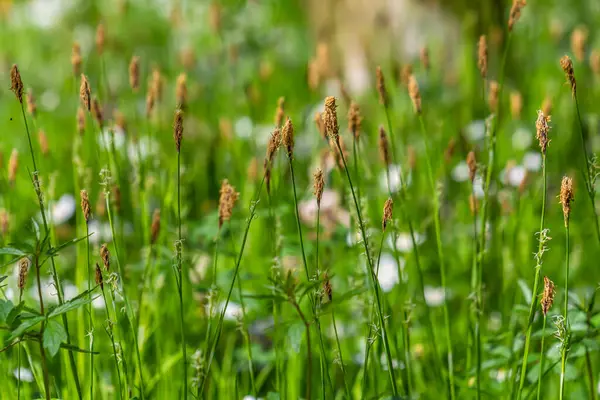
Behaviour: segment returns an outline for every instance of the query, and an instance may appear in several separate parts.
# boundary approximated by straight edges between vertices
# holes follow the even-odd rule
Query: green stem
[[[476,378],[477,400],[481,399],[481,332],[480,325],[481,301],[479,297],[480,293],[480,280],[477,259],[479,253],[479,249],[477,235],[477,207],[473,182],[472,181],[471,190],[471,195],[474,203],[472,212],[473,214],[473,249],[474,253],[472,265],[471,278],[471,291],[476,295],[475,303],[475,307],[473,319],[475,323],[475,347],[476,369]]]
[[[254,396],[258,396],[258,392],[256,387],[254,371],[252,352],[250,339],[248,330],[246,327],[246,313],[245,304],[243,298],[242,286],[240,277],[237,281],[239,294],[240,298],[240,303],[242,311],[242,317],[243,331],[245,339],[246,345],[249,372],[252,390]]]
[[[545,210],[547,190],[546,167],[546,154],[542,153],[543,190],[541,218],[540,219],[540,238],[538,250],[538,257],[537,264],[535,268],[534,284],[532,292],[527,328],[526,337],[522,362],[519,387],[517,399],[521,399],[524,386],[527,368],[527,362],[534,319],[537,301],[536,302],[541,271],[541,254],[544,246],[541,235],[543,235],[545,216]]]
[[[43,374],[44,390],[46,399],[50,400],[51,398],[49,375],[45,350],[42,338],[43,338],[45,326],[45,322],[42,322],[40,332],[40,342],[39,340],[41,358],[41,362]],[[35,256],[35,264],[37,284],[38,293],[40,305],[40,314],[45,316],[43,298],[42,294],[40,274],[39,256],[37,253]]]
[[[537,400],[541,400],[541,390],[542,376],[544,368],[544,355],[545,357],[544,349],[544,345],[545,333],[547,318],[546,314],[545,313],[543,320],[542,336],[541,340],[540,361],[540,366],[538,378],[537,393]]]
[[[122,399],[123,397],[123,389],[121,379],[121,375],[120,371],[116,345],[112,329],[112,324],[110,320],[110,314],[108,305],[108,301],[103,286],[102,289],[102,293],[104,301],[105,309],[107,316],[107,326],[106,331],[110,339],[113,350],[113,356],[115,363],[116,372],[118,380],[119,390],[119,398]]]
[[[94,329],[93,318],[92,295],[91,292],[93,275],[91,267],[90,256],[90,249],[89,226],[86,220],[86,244],[88,277],[89,305],[88,304],[89,321],[90,333],[89,331],[90,339],[90,400],[94,398],[93,394],[94,374],[94,340],[93,333]]]
[[[434,202],[434,222],[438,255],[440,266],[441,285],[444,291],[444,301],[443,306],[444,322],[446,334],[447,356],[449,383],[449,397],[455,400],[455,393],[453,359],[452,345],[449,316],[447,301],[447,293],[446,272],[441,235],[440,208],[440,203],[434,178],[429,152],[429,148],[426,131],[422,115],[419,113],[419,120],[424,144],[428,174]]]
[[[181,202],[181,154],[179,150],[177,153],[177,204],[178,226],[178,240],[176,245],[177,251],[177,283],[179,299],[181,334],[181,342],[183,362],[183,375],[184,379],[183,386],[183,396],[184,400],[187,400],[188,392],[188,362],[186,352],[186,342],[184,317],[183,300],[183,291],[182,254],[181,254],[183,245],[182,240]]]
[[[307,339],[307,366],[306,389],[306,394],[305,396],[307,400],[311,400],[311,392],[312,370],[312,355],[310,333],[310,325],[306,319],[299,306],[294,298],[291,302],[294,307],[302,320],[305,326],[306,335]]]
[[[568,313],[569,285],[568,287],[569,281],[569,273],[570,267],[569,269],[570,263],[569,257],[570,249],[570,230],[568,217],[567,215],[567,220],[565,223],[566,236],[565,243],[566,250],[565,261],[565,280],[564,307],[564,311],[565,321],[568,325]]]
[[[565,346],[561,349],[561,370],[560,379],[559,396],[559,400],[563,400],[564,396],[565,380],[566,362],[567,358],[567,350]]]

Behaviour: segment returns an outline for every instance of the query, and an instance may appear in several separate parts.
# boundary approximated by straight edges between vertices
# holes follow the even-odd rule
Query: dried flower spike
[[[13,149],[9,160],[8,169],[8,180],[11,185],[15,183],[18,166],[18,158],[19,154],[17,149]]]
[[[560,59],[560,64],[571,87],[572,95],[574,98],[576,95],[576,81],[574,73],[573,65],[572,61],[569,56],[565,55]]]
[[[154,109],[155,104],[156,100],[156,92],[155,88],[152,86],[148,89],[146,96],[146,118],[150,118]]]
[[[420,115],[422,111],[421,101],[421,97],[418,83],[414,75],[410,75],[408,86],[409,95],[412,101],[414,109],[416,114]]]
[[[549,115],[545,115],[541,110],[538,110],[538,117],[536,121],[536,138],[538,139],[540,148],[542,153],[545,154],[548,145],[550,141],[548,136],[550,128],[549,121],[550,123],[551,118]]]
[[[334,142],[339,142],[339,124],[338,124],[336,100],[334,96],[328,96],[325,100],[325,104],[324,108],[323,119],[328,137],[334,140]]]
[[[400,74],[400,80],[403,85],[408,86],[411,75],[412,77],[413,69],[411,64],[404,64],[402,68]]]
[[[379,102],[386,107],[388,106],[388,100],[389,100],[387,91],[386,89],[384,77],[380,66],[378,66],[376,70],[377,88],[377,89],[379,96]]]
[[[153,213],[151,228],[151,244],[155,244],[157,240],[160,233],[160,227],[161,223],[160,214],[160,209],[155,209]]]
[[[271,135],[268,142],[267,147],[267,151],[266,158],[265,162],[272,163],[274,159],[276,152],[279,148],[281,144],[281,133],[280,129],[276,128]]]
[[[83,74],[81,74],[80,95],[80,99],[84,107],[87,111],[91,111],[91,92],[89,84],[87,77]]]
[[[571,204],[574,198],[573,191],[573,185],[572,178],[564,176],[561,183],[561,188],[559,197],[563,212],[565,227],[568,227],[571,210]]]
[[[284,110],[285,102],[285,98],[281,96],[278,100],[278,103],[275,116],[275,127],[277,128],[281,128],[283,123],[283,121],[285,114]]]
[[[188,91],[187,88],[187,76],[185,73],[181,73],[177,78],[176,87],[176,104],[179,109],[185,110],[187,106]]]
[[[379,139],[378,144],[380,157],[385,166],[389,166],[391,162],[390,157],[389,143],[388,141],[386,132],[383,126],[379,126]]]
[[[162,100],[163,92],[163,78],[159,69],[155,67],[152,72],[152,78],[150,87],[151,87],[154,92],[155,99],[154,99],[157,103],[161,101]]]
[[[360,110],[358,104],[353,101],[350,104],[348,115],[348,127],[356,141],[359,139],[361,126],[362,118],[360,114]]]
[[[453,137],[451,137],[448,142],[447,146],[444,152],[444,160],[446,164],[450,163],[455,152],[456,146],[456,139]]]
[[[26,98],[27,108],[28,112],[35,118],[37,110],[37,106],[32,92],[30,90],[27,94]]]
[[[41,154],[44,156],[47,156],[49,152],[49,147],[48,140],[46,134],[44,130],[39,130],[38,133],[38,139],[40,147]]]
[[[20,103],[23,104],[23,92],[24,88],[20,73],[17,65],[13,64],[11,68],[10,74],[11,82],[11,89]]]
[[[130,86],[135,93],[139,88],[140,66],[140,56],[132,56],[129,66],[129,80]]]
[[[485,35],[481,35],[479,40],[478,47],[478,67],[482,78],[484,79],[487,77],[488,61],[488,53],[487,40]]]
[[[108,249],[107,244],[102,244],[100,251],[101,258],[106,271],[110,271],[110,253]]]
[[[508,31],[512,31],[513,28],[515,23],[519,20],[521,13],[522,9],[527,5],[526,0],[513,0],[512,6],[510,11],[508,23]]]
[[[88,194],[86,190],[81,190],[80,193],[81,202],[81,206],[85,221],[88,223],[90,219],[91,213],[91,209]]]
[[[97,98],[98,97],[94,97],[91,106],[91,112],[98,125],[101,129],[104,125],[104,114],[101,106]]]
[[[555,293],[555,286],[553,282],[546,276],[544,276],[544,288],[542,297],[541,302],[541,306],[545,317],[553,304]]]
[[[235,188],[231,185],[229,183],[227,179],[224,179],[221,186],[220,190],[219,205],[219,228],[221,228],[224,222],[230,220],[235,203],[239,197],[239,193],[235,191]]]
[[[292,124],[291,119],[287,118],[286,122],[282,130],[282,145],[285,147],[288,157],[292,158],[293,154],[294,146],[294,129]]]
[[[179,153],[180,151],[183,134],[183,114],[182,110],[178,109],[175,113],[174,122],[174,139],[176,147],[177,152]]]
[[[77,130],[80,136],[83,136],[85,132],[85,114],[83,108],[79,107],[78,106],[77,117]]]
[[[21,294],[22,294],[25,287],[28,273],[30,265],[30,261],[28,257],[22,257],[19,261],[18,285]]]
[[[332,286],[329,278],[327,273],[325,273],[324,278],[324,282],[323,291],[324,293],[327,297],[329,301],[332,301]]]
[[[79,75],[81,72],[81,67],[82,61],[81,52],[79,44],[76,42],[72,44],[71,62],[72,66],[74,75],[75,76]]]
[[[471,182],[473,183],[476,175],[477,169],[477,163],[475,153],[472,151],[470,151],[467,156],[467,165],[469,169],[469,177]]]
[[[548,95],[544,100],[542,106],[542,111],[544,114],[545,115],[551,115],[552,113],[552,100]]]
[[[320,206],[324,188],[324,182],[323,171],[319,168],[318,167],[316,171],[314,174],[314,194],[316,198],[317,202],[317,207],[319,208]]]
[[[393,200],[389,197],[385,202],[383,210],[382,227],[383,230],[385,231],[386,228],[388,223],[392,221],[393,211]]]
[[[98,263],[96,263],[95,270],[95,280],[96,284],[100,286],[102,291],[104,289],[103,286],[103,277],[102,272]]]
[[[500,88],[499,84],[495,81],[491,81],[489,84],[489,96],[488,101],[490,109],[492,112],[497,113],[498,109],[499,99],[499,92]]]
[[[571,49],[576,59],[580,62],[584,61],[585,57],[585,49],[586,43],[588,36],[588,30],[584,27],[578,27],[572,32],[571,39]]]

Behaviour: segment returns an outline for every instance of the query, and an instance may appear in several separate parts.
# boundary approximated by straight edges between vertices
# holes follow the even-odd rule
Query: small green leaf
[[[67,336],[64,328],[61,323],[56,320],[50,320],[46,326],[44,331],[43,338],[43,344],[44,348],[48,351],[52,358],[57,353],[61,346],[62,342],[66,340]]]
[[[20,336],[24,333],[28,331],[36,325],[46,319],[42,316],[40,317],[36,317],[24,320],[18,327],[18,328],[14,330],[8,340],[9,341],[14,339]]]
[[[83,240],[84,240],[94,234],[90,232],[90,234],[83,237],[74,239],[64,243],[56,247],[54,247],[47,251],[47,255],[50,256],[56,255],[58,252]]]
[[[56,317],[57,316],[63,314],[87,304],[96,299],[94,298],[90,298],[89,293],[93,292],[97,287],[97,286],[90,290],[86,290],[74,298],[52,309],[48,314],[48,318]]]
[[[14,307],[14,305],[11,300],[6,300],[0,299],[0,323],[2,323],[6,322],[8,316],[11,311]]]
[[[19,261],[19,259],[23,256],[19,256],[15,258],[14,258],[9,261],[2,264],[0,264],[0,268],[3,268],[10,265],[14,264]]]
[[[0,248],[0,255],[5,254],[9,255],[22,256],[26,255],[27,253],[17,248],[9,247],[2,247],[4,248]]]

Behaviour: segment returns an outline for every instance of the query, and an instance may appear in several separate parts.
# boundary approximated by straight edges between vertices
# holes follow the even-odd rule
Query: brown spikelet
[[[20,73],[17,65],[13,64],[10,71],[11,85],[11,89],[20,103],[23,104],[23,92],[24,88]]]
[[[27,109],[30,114],[35,118],[37,111],[37,107],[35,99],[32,92],[30,91],[29,91],[26,96]]]
[[[420,60],[424,70],[428,71],[430,68],[430,62],[429,51],[427,47],[422,47],[420,50]]]
[[[544,276],[544,288],[541,300],[541,306],[545,317],[553,304],[555,293],[555,286],[553,282],[546,276]]]
[[[334,142],[339,142],[339,127],[337,115],[337,111],[336,100],[334,96],[328,96],[325,100],[324,111],[322,115],[327,134]]]
[[[592,71],[596,76],[600,76],[600,51],[596,49],[595,49],[591,51],[589,63],[590,63],[590,67]]]
[[[110,271],[110,252],[109,252],[107,244],[102,244],[100,251],[100,255],[106,272]]]
[[[147,90],[146,99],[146,118],[150,118],[154,109],[156,101],[156,90],[154,86],[152,86]]]
[[[161,220],[160,215],[160,208],[159,210],[158,208],[154,210],[152,219],[150,243],[155,244],[157,240],[160,233]]]
[[[265,161],[269,164],[273,162],[275,155],[281,144],[281,133],[280,129],[276,128],[271,135],[267,144],[267,152]]]
[[[487,39],[485,35],[481,35],[479,39],[478,46],[478,68],[483,79],[487,78],[488,62],[488,54]]]
[[[356,140],[358,140],[360,136],[360,133],[362,118],[360,114],[360,109],[357,103],[352,100],[348,113],[348,128],[351,133]]]
[[[382,161],[386,167],[390,165],[391,161],[390,156],[389,144],[386,132],[382,124],[379,128],[379,140],[378,144],[380,157]]]
[[[268,160],[266,159],[265,159],[263,164],[264,172],[265,185],[268,195],[270,195],[271,191],[270,192],[271,184],[270,186],[271,180],[271,166]]]
[[[385,202],[383,210],[382,225],[382,229],[385,231],[386,228],[388,223],[392,221],[393,211],[393,200],[389,197]]]
[[[71,58],[71,62],[73,70],[74,76],[76,76],[80,75],[81,71],[82,60],[80,46],[76,41],[72,46]]]
[[[118,214],[121,212],[122,200],[121,191],[118,185],[114,184],[116,185],[113,185],[112,190],[113,203],[115,207],[115,209]]]
[[[223,223],[230,220],[232,213],[233,208],[239,196],[239,194],[232,185],[230,185],[227,179],[223,179],[220,190],[219,205],[218,209],[219,217],[219,228],[222,227]]]
[[[588,36],[588,30],[584,27],[578,27],[572,32],[571,39],[571,49],[576,59],[580,62],[584,61],[585,57],[585,49],[586,43]]]
[[[405,86],[408,86],[411,77],[413,73],[413,69],[411,64],[405,64],[404,66],[403,64],[400,74],[400,79],[401,83]]]
[[[284,110],[285,102],[285,98],[281,96],[278,100],[278,103],[275,116],[275,127],[277,128],[281,128],[283,123],[284,116],[285,116]]]
[[[26,284],[27,278],[28,273],[30,265],[30,261],[28,257],[22,257],[19,261],[18,285],[19,290],[20,288],[20,293],[22,294]]]
[[[469,204],[470,210],[472,215],[476,215],[479,209],[479,202],[477,198],[471,193],[469,197]]]
[[[472,184],[474,180],[476,175],[477,169],[477,163],[475,153],[472,151],[470,151],[467,156],[467,165],[469,169],[469,177]]]
[[[314,192],[313,192],[316,198],[317,202],[317,206],[319,209],[321,202],[322,196],[324,188],[324,182],[323,171],[319,168],[318,167],[316,171],[314,174],[314,182],[313,186],[314,188]]]
[[[47,136],[44,130],[39,130],[38,133],[38,139],[40,147],[41,154],[44,156],[47,156],[49,152],[49,148]]]
[[[323,288],[323,292],[325,296],[327,296],[328,301],[332,301],[332,286],[329,278],[327,273],[324,274]]]
[[[174,125],[174,139],[176,147],[177,152],[179,153],[180,151],[183,134],[183,111],[179,109],[175,112],[173,127]]]
[[[574,73],[573,65],[572,61],[569,56],[566,55],[561,58],[560,63],[561,67],[565,74],[566,78],[569,83],[571,87],[572,95],[574,98],[576,95],[576,81]]]
[[[11,185],[15,183],[18,166],[18,158],[19,154],[17,149],[13,149],[9,160],[8,169],[8,180]]]
[[[565,227],[568,227],[571,210],[571,204],[574,198],[573,191],[573,185],[572,178],[565,176],[562,178],[560,193],[559,197],[563,212]]]
[[[321,136],[325,139],[327,139],[327,134],[324,122],[322,117],[322,113],[316,111],[314,119],[317,129]]]
[[[321,79],[321,73],[320,75],[318,64],[316,59],[311,59],[307,66],[307,82],[310,90],[315,91],[319,86]]]
[[[117,109],[113,109],[113,118],[115,122],[115,126],[119,128],[122,132],[126,132],[127,130],[127,121],[124,113]]]
[[[386,107],[388,106],[388,99],[389,101],[388,95],[385,84],[383,73],[380,66],[378,66],[376,70],[377,88],[377,89],[379,96],[379,102]]]
[[[508,23],[508,31],[512,31],[513,28],[515,23],[519,20],[521,13],[522,9],[527,5],[526,0],[513,0],[512,6],[510,11]]]
[[[101,269],[98,263],[96,263],[95,268],[95,280],[96,284],[100,286],[102,291],[103,289],[103,277]]]
[[[179,109],[185,110],[187,106],[188,91],[187,88],[187,76],[185,73],[181,73],[177,78],[176,87],[176,104]]]
[[[85,132],[85,113],[82,107],[81,106],[78,108],[76,120],[77,120],[77,130],[80,136],[83,136]]]
[[[98,197],[95,208],[95,214],[100,217],[104,216],[106,211],[105,196],[103,192],[102,191]]]
[[[91,209],[88,194],[86,190],[81,190],[80,193],[81,203],[81,207],[85,221],[88,223],[90,219],[91,213]]]
[[[159,69],[155,67],[152,72],[152,78],[150,86],[154,92],[154,99],[156,103],[161,102],[163,95],[163,78],[161,73]]]
[[[0,209],[0,232],[2,236],[2,237],[6,237],[8,233],[9,229],[9,214],[4,209]]]
[[[135,92],[137,92],[139,88],[140,68],[140,56],[132,56],[129,66],[129,82],[131,89]]]
[[[102,55],[104,51],[105,39],[105,30],[104,25],[101,23],[97,26],[95,39],[96,49],[99,55]]]
[[[291,119],[287,118],[286,122],[282,130],[282,145],[285,147],[288,157],[293,158],[294,142],[294,129],[292,124]]]
[[[82,104],[87,111],[91,111],[91,92],[89,84],[87,77],[83,74],[81,74],[80,95],[80,99],[82,103]]]
[[[409,95],[412,101],[415,113],[418,115],[420,115],[422,111],[421,104],[421,97],[418,83],[414,75],[410,75],[408,86]]]
[[[551,115],[552,113],[552,100],[548,95],[544,100],[544,101],[541,108],[544,115]]]
[[[511,93],[510,100],[510,104],[511,114],[513,119],[517,120],[521,118],[521,116],[523,105],[523,101],[521,93],[517,91],[515,91]]]
[[[451,137],[448,142],[447,146],[444,152],[444,160],[446,164],[449,164],[451,161],[456,149],[456,139],[453,137]]]
[[[545,115],[540,109],[538,112],[538,117],[536,121],[536,138],[538,139],[540,148],[542,153],[545,154],[548,145],[550,141],[548,136],[550,128],[549,123],[551,119],[550,115]]]
[[[104,125],[104,115],[102,107],[99,102],[97,98],[97,97],[94,96],[91,106],[91,112],[94,119],[95,119],[98,126],[102,128]]]
[[[489,89],[488,104],[490,109],[493,113],[497,113],[498,109],[499,99],[499,92],[500,88],[499,84],[495,81],[490,81],[489,85]]]

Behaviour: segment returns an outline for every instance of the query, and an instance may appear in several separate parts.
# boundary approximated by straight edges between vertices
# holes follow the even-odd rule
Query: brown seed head
[[[76,41],[72,46],[71,60],[74,76],[78,76],[81,72],[82,59],[81,54],[80,46]]]
[[[327,273],[325,273],[324,276],[324,282],[323,291],[324,293],[327,297],[329,301],[332,301],[332,286],[329,278]]]
[[[382,227],[382,228],[385,232],[388,222],[392,222],[393,210],[393,200],[389,197],[385,202],[383,210]]]
[[[542,153],[545,154],[548,145],[550,141],[548,136],[550,128],[549,121],[550,123],[551,118],[549,115],[545,115],[540,109],[538,112],[538,117],[536,121],[536,138],[538,139],[540,148]]]
[[[105,196],[103,192],[102,191],[98,197],[97,202],[95,208],[95,214],[98,216],[104,216],[106,211]]]
[[[150,87],[151,87],[154,92],[155,99],[154,97],[154,99],[156,103],[160,102],[162,100],[163,94],[163,78],[159,69],[155,67],[152,72],[152,78]]]
[[[380,66],[378,66],[376,70],[377,88],[377,89],[379,96],[379,102],[386,107],[388,106],[388,100],[389,100],[386,88],[385,83],[384,77]]]
[[[94,96],[91,106],[91,112],[93,117],[96,121],[98,125],[98,126],[103,127],[104,125],[104,115],[103,110],[97,98],[97,97]]]
[[[348,112],[348,129],[352,134],[356,141],[359,139],[361,126],[362,118],[360,114],[360,110],[358,104],[352,101]]]
[[[590,55],[590,67],[592,71],[596,76],[600,76],[600,51],[596,49],[593,49]]]
[[[36,102],[32,92],[30,90],[27,94],[26,98],[27,108],[28,112],[34,117],[36,116],[37,108]]]
[[[418,83],[414,75],[410,75],[408,86],[409,95],[412,101],[414,109],[416,114],[420,115],[422,111],[421,101],[421,97]]]
[[[160,232],[161,221],[160,214],[160,208],[159,210],[158,208],[154,210],[152,219],[151,230],[151,244],[155,244],[159,236]]]
[[[44,130],[39,130],[38,133],[38,137],[40,148],[40,150],[43,156],[47,156],[49,152],[49,148],[48,141],[46,134]]]
[[[107,244],[102,244],[100,251],[101,258],[103,262],[104,267],[107,272],[110,271],[110,253],[108,249]]]
[[[555,293],[555,286],[553,282],[546,276],[544,276],[544,288],[542,297],[541,302],[541,306],[545,317],[553,304]]]
[[[584,27],[578,27],[572,32],[571,39],[571,49],[576,59],[580,62],[584,61],[585,57],[585,49],[586,43],[588,36],[588,30]]]
[[[568,227],[571,210],[571,204],[574,199],[573,190],[573,185],[572,178],[564,176],[561,183],[561,188],[559,197],[563,212],[565,226]]]
[[[187,88],[187,76],[185,73],[181,73],[177,78],[176,87],[176,103],[178,108],[185,110],[187,106],[188,91]]]
[[[181,145],[183,134],[183,111],[179,109],[175,111],[174,122],[174,139],[177,151],[179,154]]]
[[[19,154],[17,149],[13,149],[9,160],[8,169],[8,180],[11,185],[15,183],[18,166],[18,156]]]
[[[219,229],[225,221],[229,221],[231,217],[233,208],[236,202],[239,197],[239,193],[235,191],[235,188],[231,185],[229,183],[227,179],[224,179],[221,186],[220,190],[219,207]]]
[[[152,112],[153,112],[156,101],[156,92],[155,88],[152,86],[147,90],[146,99],[146,117],[149,118],[152,116]]]
[[[288,117],[282,131],[282,145],[285,147],[288,157],[292,158],[293,154],[294,146],[294,129],[291,121]]]
[[[490,81],[489,86],[489,92],[488,103],[491,111],[495,113],[497,113],[498,109],[499,97],[499,92],[500,88],[499,84],[495,81]]]
[[[473,183],[476,175],[477,169],[477,163],[475,153],[472,151],[470,151],[467,156],[467,163],[469,170],[469,177],[471,182]]]
[[[88,223],[90,219],[91,213],[91,208],[90,206],[88,194],[86,190],[81,190],[80,193],[81,202],[81,206],[85,221]]]
[[[317,206],[320,207],[323,192],[324,188],[324,182],[323,171],[319,168],[318,167],[316,171],[314,174],[314,194],[316,198],[317,202]]]
[[[140,68],[140,56],[132,56],[129,66],[129,80],[130,86],[134,92],[137,92],[139,88]]]
[[[14,93],[16,97],[21,104],[23,103],[23,92],[24,88],[20,73],[17,64],[13,64],[11,68],[10,74],[11,82],[11,89]]]
[[[30,265],[30,261],[28,257],[22,257],[19,261],[18,285],[21,294],[22,294],[25,287],[28,273]]]
[[[271,185],[270,186],[271,180],[271,166],[268,160],[269,159],[265,159],[263,164],[264,172],[265,186],[268,194],[270,195],[270,191]]]
[[[280,129],[276,128],[271,135],[268,142],[267,147],[266,162],[270,164],[273,162],[275,155],[281,144],[281,133]]]
[[[574,98],[576,95],[576,81],[574,73],[573,65],[572,61],[569,56],[566,55],[561,58],[560,63],[561,67],[565,74],[566,78],[569,83],[571,87],[572,95]]]
[[[276,128],[281,128],[283,123],[284,115],[285,98],[281,96],[278,100],[278,103],[275,116],[275,124]]]
[[[420,50],[420,57],[421,63],[424,69],[427,71],[430,69],[430,64],[429,51],[427,47],[422,47]]]
[[[7,234],[9,229],[9,215],[5,209],[0,209],[0,232],[4,238]]]
[[[97,26],[95,39],[96,49],[99,55],[102,55],[104,50],[105,40],[105,30],[104,25],[101,23]]]
[[[456,139],[453,137],[451,137],[448,142],[448,144],[444,152],[444,160],[446,164],[450,163],[455,152],[456,146]]]
[[[526,0],[513,0],[512,6],[510,11],[508,23],[508,28],[511,32],[513,28],[515,23],[519,20],[521,13],[522,9],[527,5]]]
[[[98,263],[96,263],[95,270],[95,280],[96,284],[100,286],[102,291],[103,289],[103,277],[101,269]]]
[[[327,134],[324,122],[322,117],[322,113],[316,111],[315,115],[314,120],[316,124],[318,132],[319,132],[324,139],[327,139]]]
[[[85,114],[83,108],[82,109],[80,105],[78,108],[77,115],[77,130],[80,136],[83,136],[85,132]]]
[[[521,95],[520,92],[516,91],[511,93],[510,100],[511,116],[512,114],[513,119],[517,120],[521,118],[521,116],[523,105],[523,100]]]
[[[488,61],[488,53],[487,40],[485,35],[481,35],[478,44],[478,67],[482,78],[484,79],[487,77]]]
[[[91,92],[89,83],[87,77],[83,74],[81,74],[80,95],[80,99],[84,107],[87,111],[91,111]]]
[[[400,80],[403,85],[408,86],[411,77],[413,73],[413,69],[411,64],[405,64],[404,66],[403,64],[400,74]]]
[[[334,142],[339,142],[339,126],[338,122],[337,113],[336,99],[332,96],[328,96],[325,100],[324,111],[322,115],[327,134],[329,138],[333,139]]]
[[[379,140],[378,144],[380,157],[382,161],[386,167],[390,165],[391,161],[390,156],[389,144],[386,132],[382,124],[379,128]]]
[[[115,126],[119,128],[122,132],[126,132],[127,130],[127,121],[124,113],[118,110],[119,109],[114,109],[113,112],[113,117],[115,122]]]

